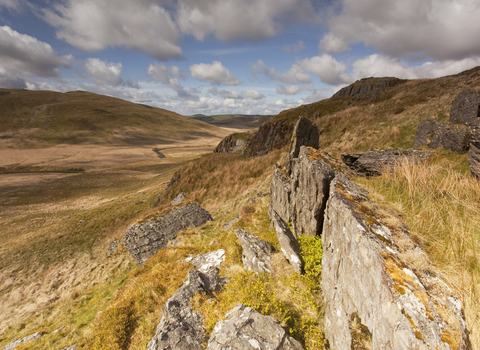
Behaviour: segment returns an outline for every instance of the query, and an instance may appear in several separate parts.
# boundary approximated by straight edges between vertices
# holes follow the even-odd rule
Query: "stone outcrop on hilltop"
[[[178,233],[186,228],[198,227],[209,221],[213,221],[211,214],[195,202],[190,202],[169,208],[165,211],[146,217],[130,226],[127,230],[123,239],[124,246],[130,253],[137,263],[142,264],[159,250],[167,247],[168,241],[175,239]]]
[[[301,146],[306,146],[311,147],[317,149],[319,148],[319,136],[320,136],[318,128],[312,121],[305,117],[301,116],[295,125],[292,135],[290,149],[286,162],[287,166],[287,171],[290,173],[289,165],[290,166],[294,158],[298,158]]]
[[[226,314],[225,320],[217,323],[208,342],[207,350],[303,350],[302,345],[297,341],[286,334],[285,330],[279,325],[275,321],[272,317],[262,315],[249,307],[241,304],[237,304],[234,309]]]
[[[405,81],[397,78],[392,78],[388,77],[386,78],[366,78],[359,80],[352,84],[348,86],[341,89],[333,95],[333,97],[356,96],[370,96],[371,100],[375,101],[379,91],[382,91],[386,88],[393,87]]]

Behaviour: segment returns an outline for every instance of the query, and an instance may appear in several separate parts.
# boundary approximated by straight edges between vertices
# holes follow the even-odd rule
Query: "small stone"
[[[241,229],[236,229],[235,233],[240,240],[243,249],[242,258],[245,271],[253,271],[257,273],[265,272],[270,273],[271,269],[271,264],[270,255],[276,250],[270,243],[248,232]]]
[[[181,203],[185,198],[185,194],[186,193],[182,192],[178,194],[171,203],[172,206],[175,206]]]

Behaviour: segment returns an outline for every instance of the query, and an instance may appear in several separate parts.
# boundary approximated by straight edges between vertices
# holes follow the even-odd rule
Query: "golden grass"
[[[384,197],[387,201],[392,202],[402,214],[411,231],[424,248],[433,264],[441,271],[449,285],[460,298],[463,304],[472,343],[475,349],[480,349],[480,316],[478,312],[480,308],[480,257],[478,253],[480,236],[480,182],[469,174],[459,170],[466,156],[457,156],[453,157],[444,157],[417,165],[404,164],[394,173],[388,173],[364,182],[369,190]],[[425,257],[407,256],[407,260],[412,260],[421,266],[427,264]]]

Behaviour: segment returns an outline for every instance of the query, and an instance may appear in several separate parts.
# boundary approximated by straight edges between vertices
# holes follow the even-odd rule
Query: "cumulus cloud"
[[[188,91],[180,84],[179,79],[185,79],[185,74],[176,66],[172,66],[168,67],[163,64],[157,63],[149,65],[147,69],[147,73],[152,79],[156,81],[164,84],[168,86],[176,92],[179,99],[186,100],[198,100],[198,96],[194,92]]]
[[[62,57],[55,52],[49,44],[38,40],[28,35],[21,34],[7,26],[4,26],[0,28],[0,60],[4,68],[9,70],[21,72],[25,74],[31,74],[44,77],[53,77],[58,76],[58,67],[70,67],[71,56]]]
[[[285,86],[284,84],[280,83],[279,83],[277,88],[276,91],[278,94],[287,95],[294,95],[301,91],[315,91],[315,88],[311,85],[293,85]]]
[[[137,49],[146,53],[159,60],[165,60],[182,57],[182,51],[180,47],[181,34],[170,13],[161,5],[169,2],[163,1],[146,0],[142,1],[120,0],[67,0],[55,5],[53,9],[43,9],[43,16],[46,21],[56,28],[57,37],[64,40],[76,48],[90,52],[103,49],[107,47],[124,47],[128,49]]]
[[[225,89],[219,90],[218,88],[214,87],[213,88],[209,90],[209,92],[216,96],[218,96],[222,97],[226,99],[241,99],[244,97],[241,95],[237,92],[231,90]]]
[[[219,61],[215,61],[211,64],[195,64],[190,66],[190,70],[191,76],[201,81],[209,82],[213,85],[238,85],[240,82],[238,78],[234,75],[225,67]]]
[[[299,40],[301,41],[298,41],[294,44],[290,46],[286,45],[282,47],[282,51],[286,53],[292,53],[290,52],[297,53],[306,48],[303,41]]]
[[[259,60],[255,63],[251,64],[252,69],[254,76],[259,74],[264,75],[270,79],[273,80],[288,84],[309,83],[311,82],[311,78],[300,65],[296,64],[292,65],[289,71],[283,73],[279,73],[273,68],[266,65],[262,60]]]
[[[21,77],[19,73],[10,71],[6,69],[0,65],[0,87],[2,88],[17,89],[23,89],[27,88],[27,84],[26,80],[22,77]]]
[[[363,42],[367,45],[372,45],[381,53],[394,57],[410,57],[422,58],[429,57],[436,60],[457,60],[480,55],[480,42],[477,37],[480,32],[480,2],[473,0],[441,0],[429,1],[407,0],[403,1],[391,0],[341,0],[341,12],[329,20],[329,32],[321,41],[321,47],[331,53],[341,52],[348,43]]]
[[[101,60],[97,58],[88,58],[85,63],[85,68],[87,72],[90,77],[96,84],[103,85],[114,85],[112,86],[120,85],[123,81],[121,77],[122,69],[122,63],[109,63]]]
[[[305,59],[299,62],[299,64],[303,69],[316,75],[325,83],[331,85],[336,85],[340,84],[349,83],[351,79],[347,74],[346,76],[347,66],[344,64],[339,62],[334,58],[326,53],[321,56],[314,56],[314,57]]]
[[[253,100],[260,100],[265,98],[265,95],[255,90],[251,89],[242,92],[242,96],[247,97],[245,98],[250,98]]]
[[[269,0],[255,1],[249,0],[245,1],[233,0],[180,0],[177,15],[178,24],[183,33],[194,35],[199,40],[203,40],[209,35],[214,35],[222,41],[229,41],[237,39],[248,39],[256,41],[272,37],[280,33],[285,25],[294,21],[310,21],[315,20],[315,12],[309,0]]]

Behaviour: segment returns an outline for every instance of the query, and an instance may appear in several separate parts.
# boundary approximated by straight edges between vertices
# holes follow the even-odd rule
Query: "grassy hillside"
[[[245,129],[250,129],[257,128],[267,120],[273,116],[267,115],[253,115],[231,114],[224,114],[222,115],[213,115],[209,116],[201,115],[195,115],[190,118],[202,121],[212,125],[228,128]]]
[[[194,139],[201,136],[223,134],[221,130],[211,125],[182,116],[176,113],[111,97],[80,91],[64,93],[45,91],[14,90],[0,89],[0,138],[6,139],[13,138],[16,145],[24,147],[44,147],[61,143],[72,144],[98,143],[144,145],[163,144]]]

